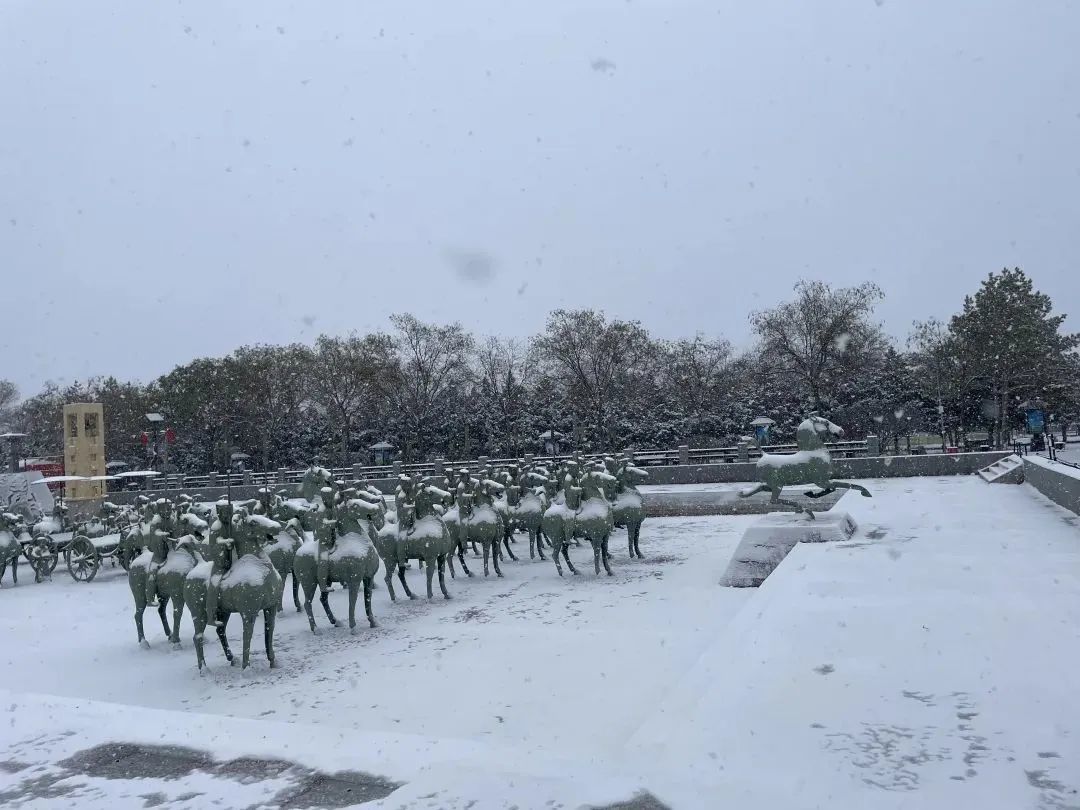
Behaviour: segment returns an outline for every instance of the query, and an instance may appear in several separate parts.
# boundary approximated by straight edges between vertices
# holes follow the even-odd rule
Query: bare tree
[[[263,470],[270,469],[274,441],[298,421],[298,414],[309,396],[310,369],[313,363],[313,353],[308,347],[297,344],[282,346],[247,346],[239,348],[225,362],[235,372],[238,387],[244,394],[237,406],[242,414],[241,420],[249,426],[249,432],[258,445]]]
[[[760,338],[765,362],[783,371],[805,388],[813,408],[824,411],[834,386],[844,374],[857,374],[865,362],[883,351],[887,343],[878,326],[870,322],[875,302],[884,296],[878,286],[869,282],[850,288],[835,289],[821,281],[800,281],[795,286],[795,299],[768,310],[754,312],[750,317],[753,328]]]
[[[413,453],[422,454],[428,451],[436,417],[446,410],[452,394],[472,377],[468,359],[473,347],[473,338],[457,323],[442,325],[424,323],[409,313],[392,315],[391,319],[397,331],[393,339],[398,362],[392,396],[407,437],[405,451],[407,461]]]
[[[580,409],[579,417],[593,423],[600,445],[605,447],[611,442],[610,421],[615,404],[620,396],[632,397],[652,372],[656,356],[655,347],[646,330],[636,321],[607,321],[603,313],[592,310],[556,310],[550,314],[545,332],[533,341],[538,354],[562,381]]]
[[[383,409],[387,395],[396,378],[396,367],[391,339],[384,334],[370,334],[362,336],[352,334],[344,338],[322,335],[317,339],[310,369],[311,398],[336,421],[341,442],[340,459],[342,464],[348,463],[349,441],[353,431],[364,421],[373,422],[372,418]]]
[[[731,380],[733,354],[731,344],[723,339],[710,340],[699,334],[694,337],[664,344],[664,362],[662,368],[662,376],[669,399],[690,423],[688,427],[693,431],[696,426],[702,426],[707,414],[715,414],[721,402],[727,398]]]

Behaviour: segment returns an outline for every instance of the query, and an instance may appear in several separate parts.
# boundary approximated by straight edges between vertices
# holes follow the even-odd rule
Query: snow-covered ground
[[[750,516],[655,519],[643,527],[644,561],[629,562],[617,534],[614,578],[594,578],[586,549],[576,550],[582,577],[559,579],[551,563],[506,563],[506,578],[451,582],[454,599],[391,603],[384,588],[375,593],[376,630],[329,629],[318,605],[319,638],[291,608],[277,624],[278,670],[259,659],[248,673],[226,667],[215,642],[208,643],[212,671],[198,675],[186,617],[183,650],[169,650],[154,614],[145,615],[153,648],[137,647],[126,580],[108,568],[90,585],[77,585],[59,570],[52,582],[0,590],[0,707],[0,806],[25,807],[259,806],[331,804],[373,797],[373,807],[508,808],[603,806],[646,790],[673,807],[1066,807],[1080,803],[1080,701],[1075,697],[1080,651],[1080,520],[1024,486],[989,485],[972,478],[867,480],[875,498],[845,497],[841,503],[862,526],[851,543],[798,547],[758,591],[725,589],[715,585]],[[410,581],[422,593],[420,571],[412,570]],[[331,602],[343,614],[341,592]],[[159,750],[163,744],[197,751]]]
[[[1057,452],[1057,459],[1075,464],[1080,464],[1080,443],[1075,442],[1071,442],[1062,449]]]

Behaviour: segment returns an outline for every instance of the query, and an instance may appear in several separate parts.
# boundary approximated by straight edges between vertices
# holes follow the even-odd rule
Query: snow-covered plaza
[[[145,614],[151,649],[137,645],[130,592],[121,569],[106,569],[88,586],[61,573],[39,586],[28,576],[0,590],[0,700],[0,806],[7,808],[258,807],[368,806],[382,808],[686,808],[1067,808],[1080,803],[1080,519],[1026,486],[990,486],[975,477],[864,480],[874,498],[848,494],[839,503],[860,525],[850,543],[799,545],[759,589],[726,589],[717,583],[742,533],[758,516],[650,518],[641,531],[646,560],[628,560],[622,531],[612,541],[614,577],[594,577],[588,548],[575,549],[581,576],[560,578],[551,562],[530,561],[521,535],[503,577],[450,581],[451,600],[390,601],[382,582],[373,602],[379,628],[332,628],[317,604],[318,637],[289,604],[277,624],[278,669],[268,669],[257,629],[252,669],[229,668],[215,640],[208,638],[209,672],[197,673],[189,617],[184,616],[182,649],[172,650],[152,609]],[[330,598],[339,619],[346,612],[340,588]],[[424,593],[422,571],[409,571],[414,591]],[[240,622],[229,629],[236,649]]]

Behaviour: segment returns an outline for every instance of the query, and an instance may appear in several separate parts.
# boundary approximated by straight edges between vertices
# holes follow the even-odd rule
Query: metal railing
[[[767,445],[760,449],[752,444],[707,448],[691,448],[684,446],[673,449],[631,451],[638,466],[676,466],[717,464],[753,461],[761,457],[763,451],[772,454],[793,453],[798,449],[796,443]],[[220,472],[193,475],[169,474],[146,480],[146,488],[150,490],[177,489],[196,491],[201,488],[233,486],[251,486],[275,488],[297,484],[301,481],[306,468],[264,471]],[[520,457],[498,458],[479,457],[472,459],[405,463],[397,461],[387,465],[355,465],[328,468],[336,479],[367,481],[391,478],[403,473],[427,476],[443,473],[449,474],[464,467],[474,473],[484,466],[499,467],[520,461]],[[827,447],[834,458],[864,457],[869,454],[866,440],[831,442]],[[570,454],[545,455],[529,454],[526,459],[557,464],[572,458]],[[606,453],[583,453],[582,457],[588,460],[605,457]]]

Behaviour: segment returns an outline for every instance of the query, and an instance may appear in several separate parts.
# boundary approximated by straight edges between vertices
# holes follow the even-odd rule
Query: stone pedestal
[[[758,587],[798,543],[840,541],[849,540],[857,530],[857,525],[847,512],[830,512],[816,513],[816,520],[811,520],[799,513],[769,513],[746,530],[721,580],[721,585],[733,587]]]

